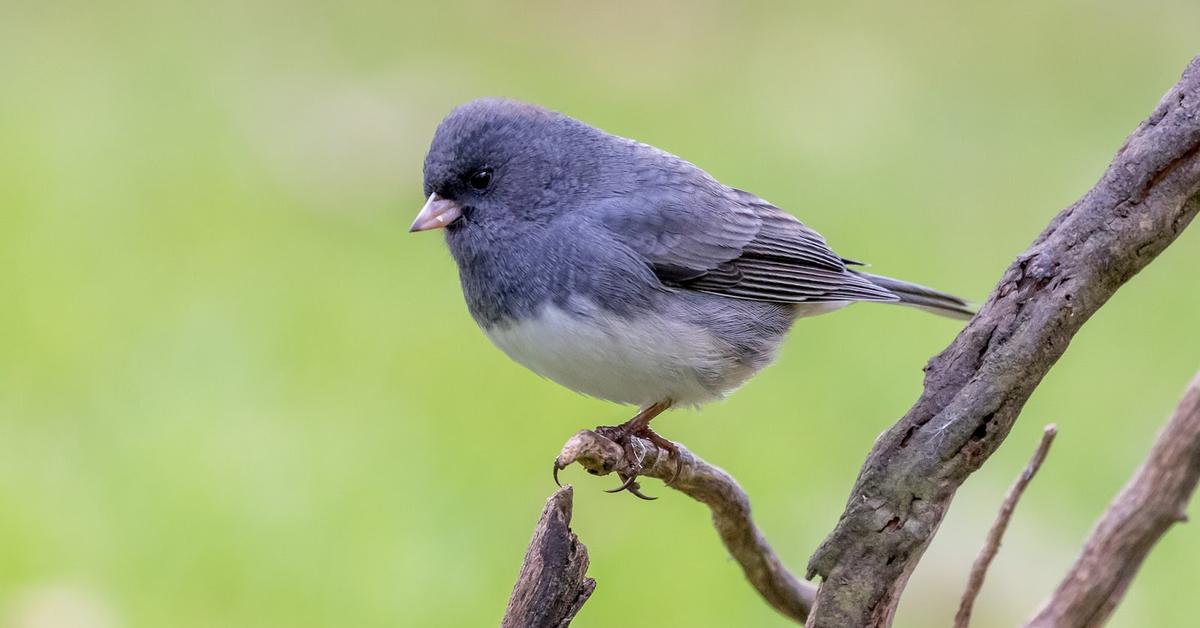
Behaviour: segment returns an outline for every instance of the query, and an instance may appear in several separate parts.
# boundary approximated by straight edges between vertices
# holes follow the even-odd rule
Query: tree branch
[[[1191,382],[1182,400],[1158,437],[1146,459],[1097,523],[1078,558],[1065,578],[1027,626],[1039,628],[1101,626],[1120,601],[1142,562],[1162,535],[1175,523],[1186,521],[1186,506],[1200,479],[1200,372]]]
[[[711,509],[713,523],[728,551],[741,566],[746,578],[770,605],[784,615],[803,624],[816,594],[814,586],[793,576],[783,565],[752,520],[750,500],[733,477],[721,469],[710,464],[676,443],[680,453],[678,477],[669,486],[707,505]],[[595,475],[630,471],[622,446],[590,430],[583,430],[574,435],[564,446],[555,463],[559,469],[576,462]],[[634,437],[633,450],[642,458],[641,476],[669,480],[676,474],[677,461],[649,441]]]
[[[1022,473],[1010,487],[1002,503],[1001,508],[980,552],[974,563],[958,610],[955,617],[954,628],[968,628],[973,605],[982,587],[988,568],[998,551],[1004,534],[1017,504],[1028,485],[1040,468],[1057,433],[1056,425],[1049,425],[1045,427],[1041,441],[1033,456]]]
[[[572,513],[573,489],[568,486],[560,489],[548,499],[536,526],[508,604],[501,628],[566,628],[596,587],[594,580],[586,576],[589,561],[586,548],[569,528]]]
[[[1074,334],[1126,281],[1149,263],[1179,235],[1200,208],[1200,57],[1196,58],[1147,120],[1128,138],[1099,182],[1086,196],[1056,216],[1039,238],[1011,265],[978,314],[947,349],[927,364],[924,392],[908,413],[878,439],[861,471],[838,524],[809,561],[808,576],[823,578],[809,626],[889,626],[906,581],[938,528],[959,485],[993,453],[1008,434],[1026,400],[1067,347]]]

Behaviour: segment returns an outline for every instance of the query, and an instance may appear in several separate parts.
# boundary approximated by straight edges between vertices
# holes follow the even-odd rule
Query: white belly
[[[536,373],[580,393],[616,402],[643,405],[669,400],[676,405],[693,405],[718,398],[741,382],[737,362],[730,350],[704,328],[653,314],[631,320],[616,317],[588,303],[572,303],[568,311],[548,304],[535,317],[496,325],[484,331],[494,343],[513,359]]]

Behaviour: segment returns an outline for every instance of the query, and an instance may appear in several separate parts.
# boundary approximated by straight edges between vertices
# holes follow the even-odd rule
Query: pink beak
[[[435,192],[429,197],[424,206],[416,217],[410,228],[410,232],[417,232],[443,228],[455,221],[462,215],[461,207],[455,201],[443,198]]]

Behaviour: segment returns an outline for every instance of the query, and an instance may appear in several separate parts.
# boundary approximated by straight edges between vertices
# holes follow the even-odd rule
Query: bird
[[[455,107],[436,128],[423,165],[424,204],[409,231],[443,230],[470,315],[494,345],[527,369],[581,394],[639,408],[633,417],[620,425],[596,428],[631,453],[632,437],[642,437],[677,457],[679,448],[650,428],[650,421],[669,408],[697,406],[725,397],[772,362],[796,319],[832,312],[859,301],[908,305],[963,320],[976,312],[968,301],[941,291],[864,271],[864,264],[836,254],[820,233],[759,196],[721,183],[703,169],[664,150],[604,131],[564,114],[533,104],[502,98],[480,98]],[[639,497],[636,465],[613,492],[629,490]]]

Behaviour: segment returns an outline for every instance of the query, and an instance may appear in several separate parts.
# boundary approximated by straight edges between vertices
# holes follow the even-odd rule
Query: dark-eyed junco
[[[412,232],[444,228],[470,313],[493,343],[520,364],[575,391],[641,408],[634,418],[606,433],[627,445],[630,434],[645,437],[673,452],[675,446],[649,429],[650,420],[670,406],[694,406],[723,397],[770,363],[795,318],[831,312],[857,301],[897,303],[965,319],[975,313],[964,300],[926,287],[863,272],[853,262],[834,253],[821,235],[760,197],[720,183],[699,167],[657,148],[605,132],[567,116],[533,105],[501,99],[480,99],[458,107],[438,126],[424,164],[425,205],[412,225]],[[636,486],[629,475],[621,488]]]

